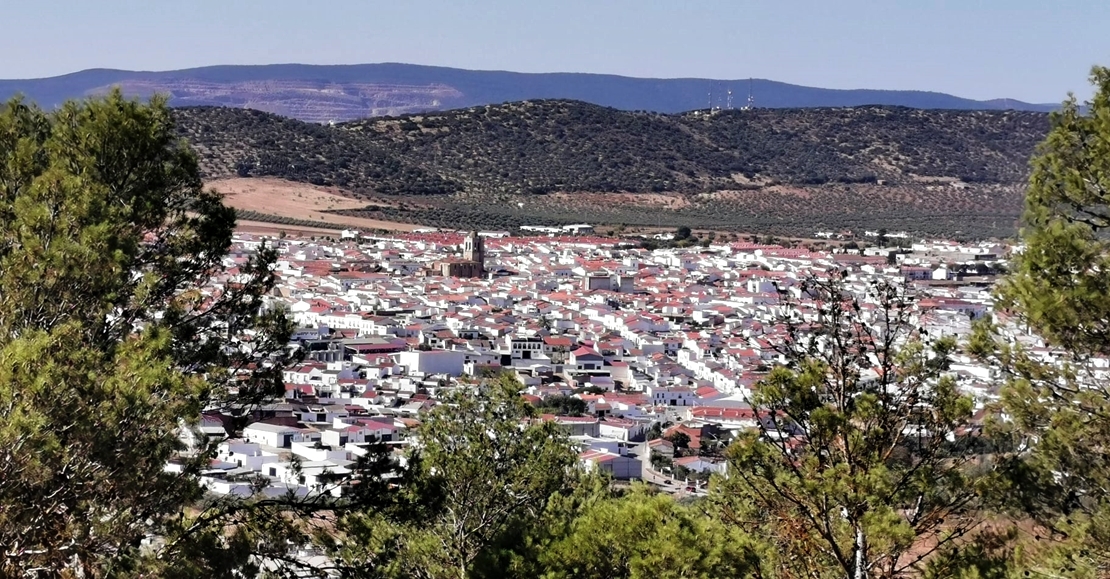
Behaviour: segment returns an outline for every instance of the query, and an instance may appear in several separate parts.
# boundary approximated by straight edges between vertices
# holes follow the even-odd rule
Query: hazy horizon
[[[49,78],[94,68],[158,71],[225,65],[296,64],[343,65],[391,62],[478,70],[607,74],[643,78],[763,79],[819,88],[929,91],[979,100],[1008,98],[1033,103],[1058,103],[1072,90],[1082,99],[1091,93],[1086,79],[1091,65],[1110,64],[1110,42],[1101,25],[1110,20],[1110,3],[1049,4],[1032,0],[898,3],[876,6],[864,0],[846,0],[836,4],[797,0],[774,3],[710,0],[696,6],[660,1],[516,3],[505,0],[479,0],[466,6],[428,0],[412,0],[404,3],[336,0],[324,6],[293,0],[272,0],[264,4],[205,0],[159,6],[157,10],[135,0],[72,4],[55,1],[16,4],[7,10],[7,34],[0,38],[0,48],[22,57],[0,62],[0,79]],[[41,22],[48,22],[53,34],[44,40]]]

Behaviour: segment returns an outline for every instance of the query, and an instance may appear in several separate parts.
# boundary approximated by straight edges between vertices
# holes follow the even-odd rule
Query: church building
[[[484,239],[473,230],[464,240],[462,259],[452,259],[438,263],[439,272],[442,276],[467,278],[483,277],[485,273],[484,264]]]

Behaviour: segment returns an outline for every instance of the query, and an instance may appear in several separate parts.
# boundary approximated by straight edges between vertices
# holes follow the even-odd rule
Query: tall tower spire
[[[484,239],[478,235],[476,231],[471,231],[471,233],[465,238],[463,256],[465,260],[477,263],[479,276],[484,272]]]

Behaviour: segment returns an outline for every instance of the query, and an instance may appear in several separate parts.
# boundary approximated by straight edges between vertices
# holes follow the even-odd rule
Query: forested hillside
[[[529,101],[440,113],[368,119],[335,125],[310,124],[255,111],[221,108],[178,108],[179,131],[199,151],[206,177],[271,176],[322,185],[335,185],[358,195],[451,196],[423,201],[428,207],[448,205],[472,209],[492,200],[545,206],[544,215],[526,214],[505,227],[550,216],[551,202],[535,199],[536,194],[591,194],[646,193],[677,195],[684,207],[701,203],[696,195],[725,194],[731,203],[747,204],[712,226],[744,227],[744,213],[759,217],[777,205],[765,201],[786,189],[809,191],[803,196],[832,197],[791,214],[807,227],[843,225],[838,220],[807,220],[808,212],[827,214],[846,198],[865,214],[906,210],[903,221],[891,227],[912,228],[916,206],[925,222],[946,211],[987,216],[1009,228],[1020,209],[1020,187],[1027,173],[1027,160],[1049,127],[1047,114],[1028,112],[953,111],[879,107],[824,109],[764,109],[688,113],[679,115],[621,111],[573,101]],[[574,209],[569,219],[593,219],[578,212],[574,198],[555,205]],[[633,217],[613,217],[609,221],[648,225]]]

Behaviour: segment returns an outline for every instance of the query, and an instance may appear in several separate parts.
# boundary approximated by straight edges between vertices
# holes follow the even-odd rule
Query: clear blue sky
[[[0,78],[45,77],[94,67],[161,70],[218,64],[399,62],[531,72],[572,71],[655,77],[764,78],[818,87],[935,90],[978,99],[1006,97],[1036,102],[1059,102],[1070,89],[1083,98],[1090,95],[1086,76],[1092,64],[1110,65],[1110,0],[437,0],[67,0],[5,1],[0,38]]]

